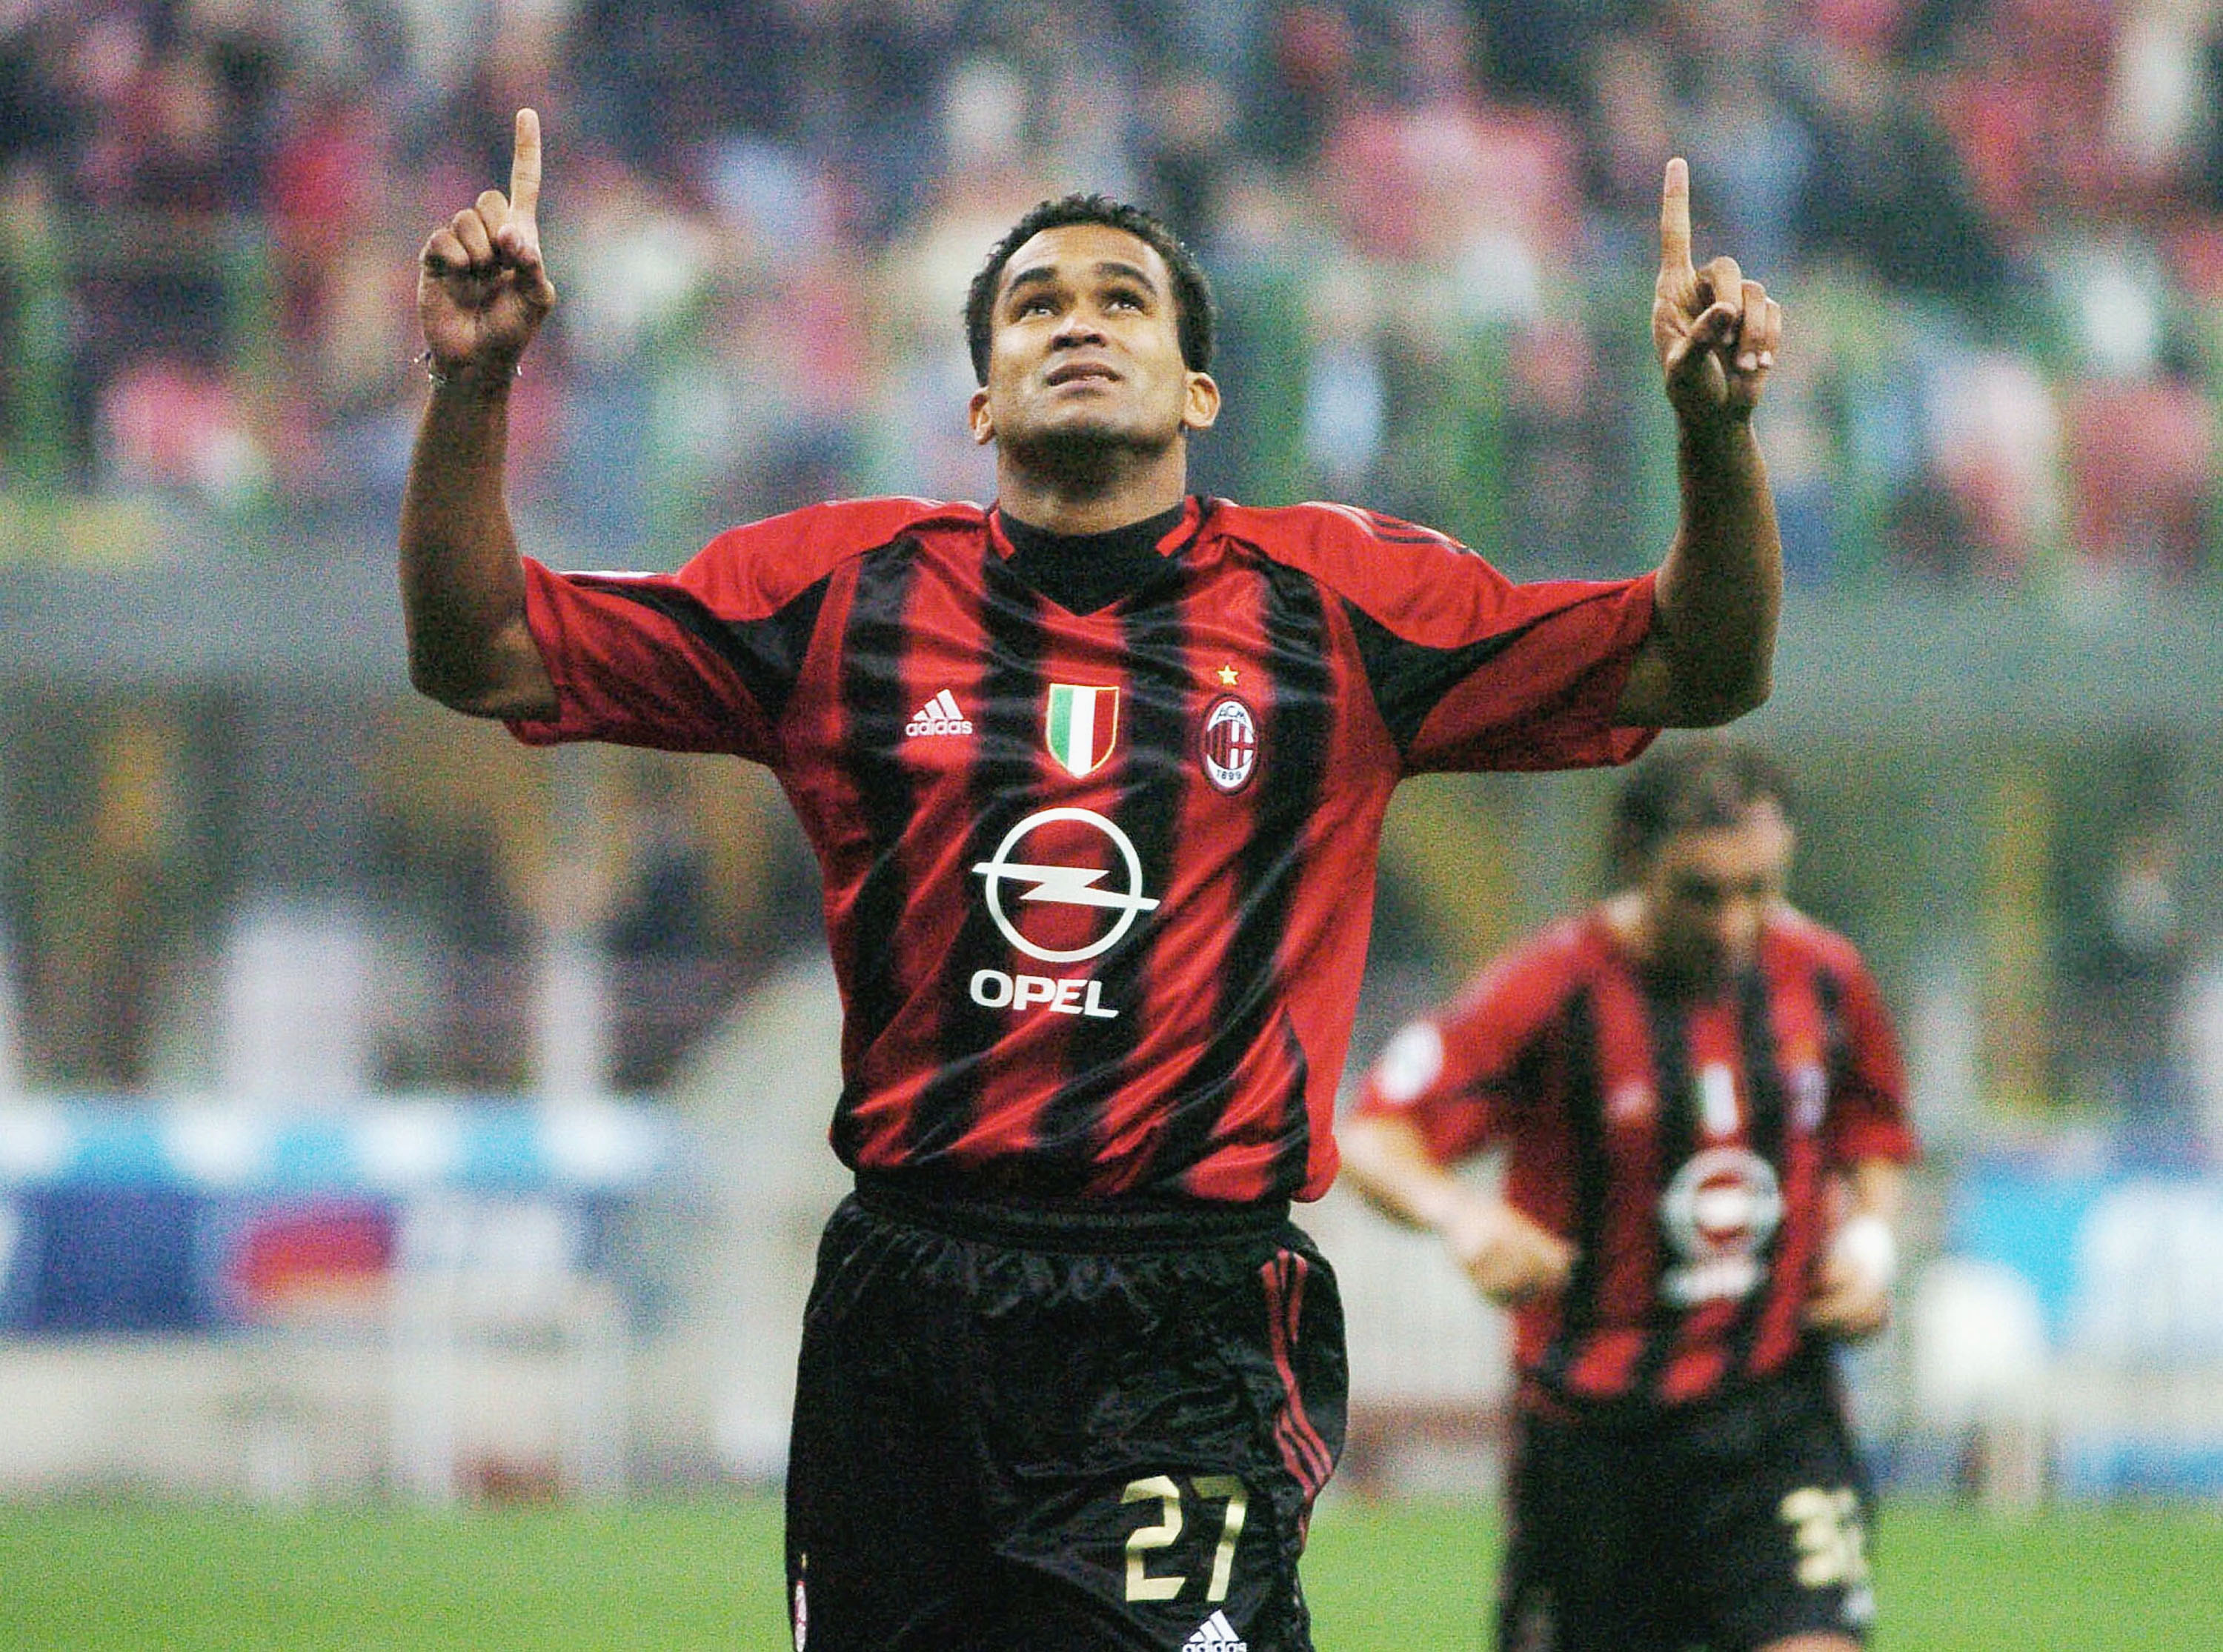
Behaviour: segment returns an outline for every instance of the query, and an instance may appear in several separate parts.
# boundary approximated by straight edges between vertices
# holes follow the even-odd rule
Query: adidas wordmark
[[[951,693],[945,688],[921,707],[904,728],[905,735],[911,737],[945,735],[971,735],[973,732],[973,724],[965,717]]]

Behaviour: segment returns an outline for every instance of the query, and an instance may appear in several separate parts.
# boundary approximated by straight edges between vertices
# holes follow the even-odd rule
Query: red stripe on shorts
[[[1332,1467],[1332,1454],[1307,1417],[1292,1360],[1308,1263],[1301,1257],[1283,1249],[1260,1269],[1268,1299],[1269,1345],[1284,1388],[1285,1404],[1275,1429],[1286,1466],[1302,1486],[1308,1502],[1325,1484]]]

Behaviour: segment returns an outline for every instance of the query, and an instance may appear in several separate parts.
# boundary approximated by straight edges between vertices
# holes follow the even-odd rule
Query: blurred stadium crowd
[[[519,395],[519,492],[609,560],[675,560],[720,524],[859,489],[982,498],[991,479],[956,415],[969,386],[954,315],[964,280],[1001,228],[1041,195],[1095,186],[1157,204],[1203,252],[1222,287],[1233,415],[1200,456],[1204,486],[1261,500],[1344,495],[1452,529],[1517,571],[1615,572],[1648,564],[1657,548],[1640,504],[1668,473],[1644,325],[1662,159],[1691,157],[1703,252],[1729,250],[1785,298],[1796,333],[1765,414],[1794,580],[2082,584],[2207,577],[2219,501],[2215,400],[2223,391],[2223,8],[2212,0],[1105,0],[1049,9],[1000,0],[4,0],[0,16],[0,462],[13,492],[156,496],[193,511],[377,527],[392,514],[416,406],[412,257],[431,225],[507,174],[509,110],[533,103],[548,129],[547,242],[563,303]]]

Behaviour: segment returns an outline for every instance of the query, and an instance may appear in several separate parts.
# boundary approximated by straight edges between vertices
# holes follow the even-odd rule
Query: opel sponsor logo
[[[1680,1261],[1668,1271],[1665,1285],[1669,1297],[1684,1304],[1747,1296],[1760,1283],[1762,1253],[1782,1220],[1783,1203],[1777,1175],[1767,1161],[1742,1147],[1718,1147],[1702,1152],[1685,1162],[1672,1178],[1661,1200],[1662,1223]]]
[[[1072,963],[1099,956],[1123,939],[1140,914],[1157,908],[1160,901],[1143,894],[1140,857],[1132,843],[1113,821],[1090,810],[1068,807],[1042,810],[1024,819],[1010,831],[990,859],[974,864],[971,870],[985,880],[988,910],[998,930],[1011,945],[1030,957],[1049,963]],[[1025,936],[1006,912],[1004,886],[1009,882],[1023,886],[1014,900],[1017,904],[1039,902],[1116,912],[1118,916],[1103,933],[1085,945],[1066,948],[1045,947]],[[1116,869],[1027,862],[1012,857],[1027,838],[1042,828],[1062,822],[1079,824],[1100,833],[1111,846],[1124,879],[1124,889],[1099,888]]]
[[[1103,982],[1086,977],[1060,978],[1029,974],[1013,975],[991,969],[976,970],[968,986],[972,1001],[986,1008],[1023,1011],[1040,1007],[1054,1013],[1098,1019],[1117,1019],[1118,1012],[1103,1002]]]

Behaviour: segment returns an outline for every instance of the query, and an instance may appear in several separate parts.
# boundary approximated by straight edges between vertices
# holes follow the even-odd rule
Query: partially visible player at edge
[[[1370,1071],[1343,1133],[1346,1176],[1389,1215],[1439,1232],[1481,1291],[1516,1312],[1517,1416],[1497,1643],[1503,1652],[1849,1652],[1865,1641],[1873,1605],[1867,1560],[1872,1497],[1839,1398],[1829,1345],[1878,1331],[1888,1313],[1905,1161],[1913,1154],[1899,1051],[1880,993],[1853,946],[1786,903],[1793,835],[1784,780],[1761,752],[1716,735],[1663,744],[1631,775],[1614,815],[1616,892],[1492,960],[1455,1001],[1401,1030]],[[1487,1190],[1452,1174],[1463,1159],[1501,1153],[1502,1190]]]
[[[502,493],[507,389],[554,297],[538,242],[541,134],[530,110],[518,114],[511,192],[487,192],[425,243],[417,290],[432,388],[401,507],[400,575],[415,686],[535,743],[592,738],[742,756],[776,772],[822,862],[828,942],[844,1003],[843,1078],[831,1140],[857,1186],[828,1222],[803,1332],[787,1493],[790,1606],[809,1652],[1311,1645],[1297,1566],[1310,1510],[1344,1437],[1344,1331],[1331,1273],[1287,1208],[1324,1191],[1336,1171],[1332,1111],[1364,955],[1380,821],[1398,780],[1427,769],[1559,767],[1626,761],[1662,725],[1725,721],[1766,696],[1779,593],[1779,543],[1751,416],[1779,342],[1779,307],[1727,257],[1692,267],[1686,167],[1667,164],[1653,333],[1679,436],[1682,527],[1659,571],[1632,581],[1516,585],[1439,534],[1339,505],[1260,509],[1187,493],[1187,441],[1217,418],[1210,290],[1190,254],[1148,213],[1093,196],[1042,203],[991,250],[965,307],[979,388],[966,416],[997,458],[994,506],[889,499],[828,503],[722,532],[675,575],[559,575],[520,556]]]

